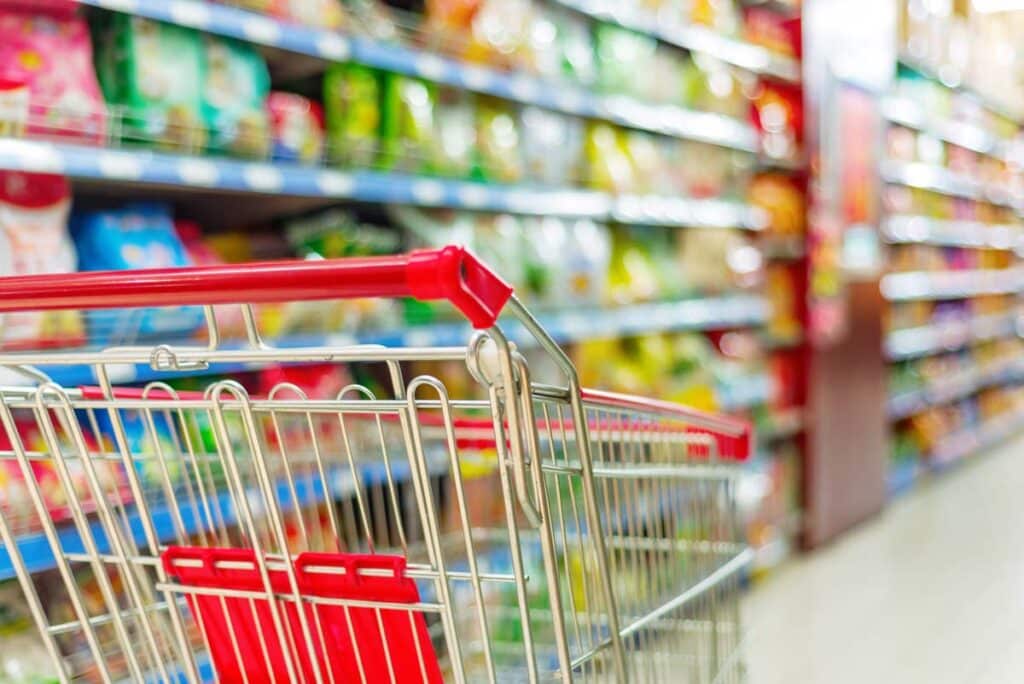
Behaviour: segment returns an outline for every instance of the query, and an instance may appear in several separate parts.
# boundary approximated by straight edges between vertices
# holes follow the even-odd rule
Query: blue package
[[[79,256],[79,270],[86,271],[179,267],[192,265],[191,259],[175,230],[170,208],[166,205],[145,203],[131,205],[118,209],[78,213],[72,219],[72,234]],[[91,311],[86,314],[90,338],[100,344],[125,344],[149,337],[192,333],[203,323],[202,308],[193,306],[137,309],[118,309]]]

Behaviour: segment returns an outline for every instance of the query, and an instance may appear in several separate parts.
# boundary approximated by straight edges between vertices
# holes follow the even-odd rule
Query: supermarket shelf
[[[930,115],[924,107],[908,98],[892,96],[883,99],[881,105],[882,115],[891,123],[927,133],[945,142],[985,155],[1005,160],[1007,157],[1003,143],[980,126],[945,118],[938,119]]]
[[[777,442],[790,439],[800,434],[804,428],[804,412],[799,406],[781,411],[773,412],[767,427],[758,431],[757,435],[763,443]]]
[[[886,274],[881,280],[880,285],[883,296],[890,301],[939,300],[967,298],[982,295],[1010,294],[1019,292],[1024,282],[1024,274],[1019,267],[1008,269],[985,269],[954,271],[914,271]]]
[[[909,459],[901,463],[890,464],[887,473],[887,491],[890,498],[894,498],[898,497],[912,489],[922,474],[923,470],[918,460],[914,459]]]
[[[989,111],[1012,121],[1020,121],[1022,117],[1022,112],[1015,112],[988,96],[958,81],[953,83],[949,78],[945,78],[936,73],[933,68],[923,62],[918,58],[904,52],[898,55],[898,63],[902,66],[913,70],[931,80],[941,83],[944,87],[956,90],[970,96]]]
[[[590,339],[687,330],[714,330],[758,326],[764,323],[768,314],[768,303],[760,297],[739,296],[707,298],[637,305],[612,309],[585,309],[537,315],[540,323],[558,343],[567,344]],[[389,347],[444,347],[465,345],[472,335],[469,326],[461,323],[441,323],[388,331],[295,336],[267,341],[280,348],[315,347],[341,348],[356,345],[381,345]],[[117,365],[108,368],[112,381],[119,384],[148,382],[174,376],[232,373],[258,370],[261,366],[246,364],[219,364],[209,368],[178,372],[159,370],[146,365]],[[71,387],[97,384],[93,368],[80,366],[47,366],[43,370],[58,384]],[[512,321],[502,323],[506,335],[522,347],[529,347],[535,342],[523,327]],[[754,383],[747,391],[753,394],[755,400],[765,395],[764,386]],[[740,391],[734,403],[745,407],[751,400]],[[6,382],[20,382],[15,377]]]
[[[968,320],[954,320],[890,332],[886,338],[885,345],[888,358],[893,361],[957,350],[976,342],[984,341],[1008,336],[1016,333],[1018,321],[1016,314],[995,314],[978,316]]]
[[[929,455],[927,461],[932,470],[941,472],[961,461],[972,454],[992,448],[1024,430],[1024,417],[1013,412],[1008,413],[989,420],[979,428],[965,428],[946,438]]]
[[[961,372],[914,391],[901,393],[888,398],[888,412],[890,420],[901,420],[931,407],[950,403],[969,396],[987,388],[1024,381],[1024,365],[1017,359],[999,368],[984,373],[974,369],[968,372]]]
[[[888,242],[896,244],[907,243],[920,243],[941,246],[1003,250],[1015,250],[1024,243],[1024,234],[1017,225],[989,224],[977,221],[933,219],[929,217],[916,215],[893,215],[886,218],[883,224],[883,233]]]
[[[954,197],[959,197],[1006,207],[1016,208],[1020,205],[1019,199],[1006,189],[987,186],[968,176],[951,171],[941,166],[920,162],[904,162],[892,160],[887,160],[881,163],[881,176],[885,182],[926,190]]]
[[[419,77],[438,83],[583,117],[605,120],[627,127],[753,152],[759,149],[758,132],[747,122],[717,114],[695,111],[670,105],[649,103],[627,97],[596,94],[580,86],[562,81],[553,82],[522,72],[503,72],[395,44],[282,22],[270,17],[233,7],[190,0],[77,0],[83,4],[194,28],[210,33],[328,61],[349,61],[392,72]],[[754,63],[763,57],[743,56],[743,50],[736,46],[737,57]],[[714,41],[700,35],[700,40],[715,47]],[[774,62],[768,58],[766,65],[771,69]],[[730,46],[734,41],[720,39]]]
[[[203,158],[145,150],[107,149],[42,141],[0,138],[0,168],[43,173],[60,173],[84,181],[200,190],[204,192],[238,193],[402,204],[535,215],[554,215],[652,225],[762,229],[765,223],[763,212],[747,204],[721,200],[695,200],[649,196],[617,196],[581,189],[487,184],[394,173],[359,170],[346,171],[279,162],[272,163],[221,158]]]
[[[293,499],[288,482],[277,482],[275,495],[283,510],[288,511],[317,503],[323,499],[323,482],[318,474],[312,473],[307,476],[294,478],[295,494]],[[15,543],[29,571],[33,573],[54,569],[57,561],[43,532],[20,535]],[[150,518],[158,538],[162,541],[174,540],[176,536],[176,526],[173,508],[167,505],[150,507]],[[332,496],[339,499],[354,493],[356,484],[350,468],[339,466],[328,473],[328,488]],[[211,511],[229,526],[237,522],[237,514],[231,493],[223,491],[211,500]],[[387,482],[387,470],[382,462],[359,464],[359,479],[364,486]],[[58,531],[59,542],[65,553],[84,553],[83,540],[75,527],[69,524]],[[182,526],[187,537],[196,534],[203,529],[203,520],[197,509],[185,506],[179,508]],[[134,512],[127,515],[127,524],[136,542],[144,546],[146,540],[141,514]],[[0,581],[15,578],[14,568],[9,551],[0,545]],[[90,528],[100,553],[109,552],[111,547],[100,521],[92,521]],[[408,462],[399,460],[390,462],[391,475],[398,481],[407,479],[411,472]],[[428,471],[432,474],[440,474],[448,470],[447,458],[436,456],[428,459]],[[263,496],[254,490],[253,497],[261,501]]]
[[[785,157],[773,156],[766,154],[760,154],[757,160],[758,168],[762,169],[778,171],[784,171],[793,173],[805,171],[808,165],[805,158],[801,155],[797,155]]]
[[[662,42],[687,50],[704,53],[746,70],[792,83],[799,83],[801,79],[800,62],[790,57],[775,53],[760,46],[724,36],[711,29],[696,25],[665,25],[655,17],[642,16],[626,11],[614,0],[555,0],[560,4],[599,20],[611,22],[638,32],[653,36]]]

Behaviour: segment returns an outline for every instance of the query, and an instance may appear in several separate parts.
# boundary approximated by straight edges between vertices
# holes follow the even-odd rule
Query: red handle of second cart
[[[255,303],[386,297],[411,297],[424,301],[446,300],[460,310],[477,329],[492,327],[512,294],[512,287],[463,247],[449,246],[438,249],[416,251],[403,255],[311,261],[281,261],[185,268],[90,272],[20,276],[0,278],[0,313],[29,311]]]

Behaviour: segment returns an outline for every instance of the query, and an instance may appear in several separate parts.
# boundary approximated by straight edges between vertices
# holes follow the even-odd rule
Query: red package
[[[29,108],[25,132],[30,135],[99,145],[105,141],[107,128],[106,106],[94,71],[91,41],[88,26],[83,19],[72,16],[32,14],[9,10],[0,10],[0,80],[4,85],[3,92],[9,96],[21,87],[28,88]]]
[[[298,95],[281,92],[273,92],[268,96],[267,105],[271,119],[273,147],[273,155],[277,159],[314,163],[322,159],[324,148],[324,114],[320,104]]]

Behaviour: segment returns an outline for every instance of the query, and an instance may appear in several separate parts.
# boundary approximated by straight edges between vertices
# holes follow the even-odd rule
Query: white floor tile
[[[744,602],[748,635],[746,655],[751,684],[858,683],[899,683],[960,684],[979,682],[1024,682],[1024,439],[977,458],[895,503],[884,514],[821,550],[790,563],[753,590]]]

